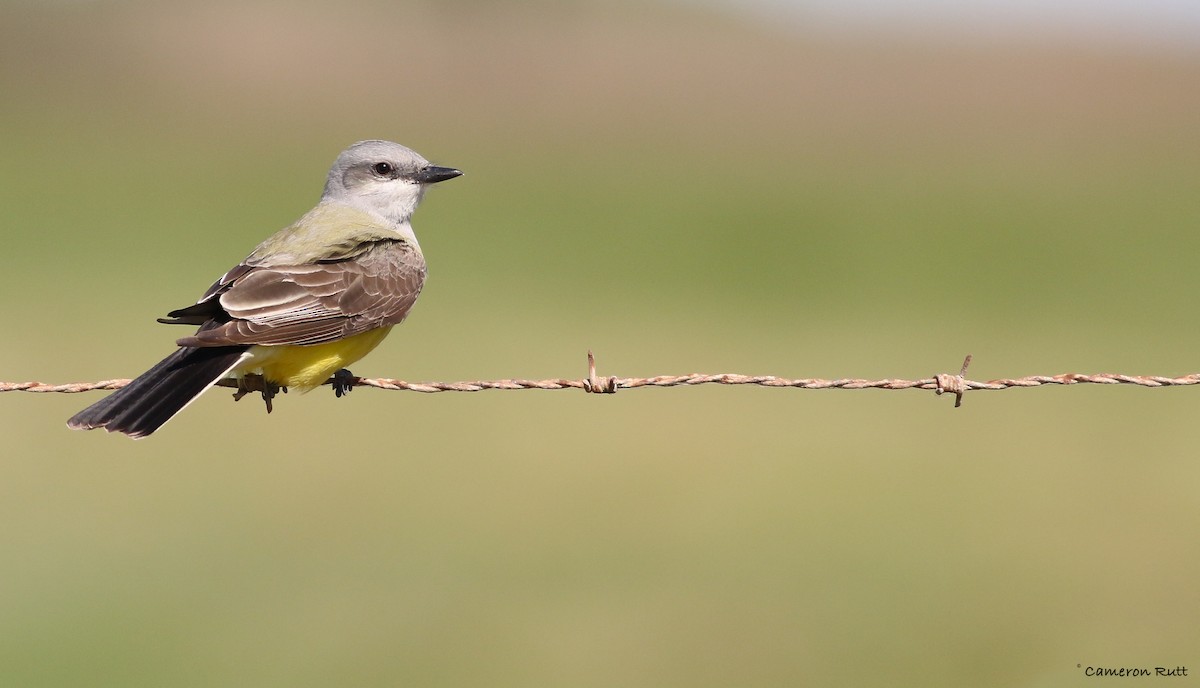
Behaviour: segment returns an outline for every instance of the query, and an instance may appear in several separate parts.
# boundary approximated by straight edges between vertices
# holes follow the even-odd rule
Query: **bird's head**
[[[453,168],[436,166],[414,151],[397,143],[380,140],[369,140],[355,143],[341,153],[330,170],[322,200],[342,202],[383,217],[397,223],[407,223],[429,185],[459,176],[462,172]]]

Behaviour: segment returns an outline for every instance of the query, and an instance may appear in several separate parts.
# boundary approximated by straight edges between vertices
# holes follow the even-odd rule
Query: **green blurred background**
[[[335,154],[358,138],[392,138],[467,174],[431,192],[415,219],[431,275],[415,313],[355,373],[415,380],[584,376],[586,349],[595,349],[602,376],[732,372],[800,377],[931,377],[974,353],[973,379],[1067,372],[1195,373],[1200,203],[1200,44],[1116,40],[851,28],[687,4],[428,1],[278,4],[221,2],[9,2],[0,7],[0,198],[5,247],[0,379],[60,382],[132,377],[170,351],[176,332],[153,319],[196,299],[213,278],[313,204]],[[1200,674],[1198,390],[1086,386],[969,394],[962,409],[928,392],[809,391],[707,386],[590,396],[576,391],[423,395],[365,389],[340,402],[326,391],[283,398],[269,418],[258,403],[213,391],[148,441],[65,430],[65,418],[102,395],[0,395],[0,686],[484,686],[1085,685],[1084,666],[1189,666]]]

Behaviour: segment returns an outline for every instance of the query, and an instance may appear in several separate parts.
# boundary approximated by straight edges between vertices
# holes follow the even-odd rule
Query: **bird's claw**
[[[358,380],[348,369],[342,368],[335,372],[332,377],[330,383],[333,388],[336,397],[340,398],[350,393]]]

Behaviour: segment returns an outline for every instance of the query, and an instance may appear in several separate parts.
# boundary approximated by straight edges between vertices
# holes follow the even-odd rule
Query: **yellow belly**
[[[248,351],[249,357],[235,368],[232,374],[236,377],[250,373],[263,375],[267,381],[297,391],[306,392],[324,383],[331,374],[354,363],[372,351],[387,336],[391,326],[378,328],[334,342],[308,346],[254,346]]]

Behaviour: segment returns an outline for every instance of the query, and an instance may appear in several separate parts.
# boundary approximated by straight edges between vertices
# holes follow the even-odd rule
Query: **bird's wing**
[[[397,324],[404,319],[420,292],[425,276],[425,265],[421,252],[406,241],[377,241],[353,258],[289,266],[239,266],[220,279],[199,303],[169,314],[180,324],[200,319],[225,321],[177,341],[180,346],[279,345],[309,345],[334,341],[378,327]]]
[[[256,268],[246,263],[241,263],[217,279],[196,303],[189,306],[171,311],[166,318],[158,318],[157,322],[165,324],[209,325],[210,321],[226,319],[228,317],[221,305],[219,297],[232,286],[239,279]]]

